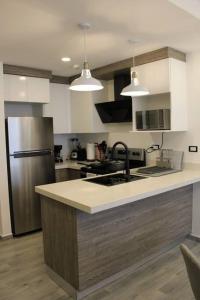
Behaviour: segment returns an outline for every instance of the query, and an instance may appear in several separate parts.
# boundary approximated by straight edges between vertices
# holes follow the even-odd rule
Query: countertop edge
[[[68,199],[58,195],[58,196],[53,193],[49,192],[45,190],[41,187],[35,187],[35,191],[40,194],[46,197],[50,198],[66,205],[68,205],[75,208],[87,213],[92,214],[93,214],[110,209],[118,207],[122,205],[128,204],[156,195],[179,188],[192,184],[199,182],[200,182],[200,177],[197,177],[197,178],[186,180],[180,183],[171,184],[171,185],[159,188],[155,190],[142,193],[138,194],[138,195],[126,198],[115,200],[117,201],[110,202],[106,204],[102,204],[95,207],[90,207],[84,204],[79,203],[73,200]]]
[[[92,214],[92,212],[91,208],[86,205],[83,206],[83,205],[76,202],[72,200],[68,199],[65,198],[60,196],[56,196],[56,195],[50,192],[48,192],[39,187],[35,187],[35,192],[40,194],[41,195],[52,199],[61,203],[65,205],[68,205],[75,208],[85,212],[88,213]]]

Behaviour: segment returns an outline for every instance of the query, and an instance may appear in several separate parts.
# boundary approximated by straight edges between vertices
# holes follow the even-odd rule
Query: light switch
[[[189,152],[198,152],[198,146],[189,146]]]

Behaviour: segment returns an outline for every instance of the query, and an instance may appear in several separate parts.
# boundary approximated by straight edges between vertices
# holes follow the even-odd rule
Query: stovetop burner
[[[115,151],[114,156],[116,160],[113,160],[115,161],[110,160],[111,154],[111,148],[108,148],[107,153],[107,160],[98,162],[93,162],[81,168],[82,173],[91,173],[99,175],[101,175],[113,173],[117,171],[121,171],[125,169],[125,152],[123,148],[116,148]],[[135,168],[144,167],[146,164],[145,154],[145,150],[144,149],[134,148],[129,148],[129,162],[130,168]]]

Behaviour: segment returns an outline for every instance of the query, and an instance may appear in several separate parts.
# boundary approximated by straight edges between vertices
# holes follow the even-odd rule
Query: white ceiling
[[[54,74],[67,76],[78,72],[73,69],[73,64],[81,64],[83,51],[82,38],[82,34],[76,24],[85,21],[91,22],[92,27],[88,33],[87,43],[89,63],[91,68],[102,66],[113,62],[133,56],[133,49],[127,42],[128,39],[134,39],[138,40],[134,50],[137,54],[165,46],[170,46],[186,52],[195,51],[200,49],[200,21],[199,16],[196,12],[198,7],[200,13],[200,4],[198,0],[100,0],[0,0],[0,60],[6,63],[34,67],[52,70]],[[69,63],[63,63],[60,59],[64,56],[70,56],[73,60]]]

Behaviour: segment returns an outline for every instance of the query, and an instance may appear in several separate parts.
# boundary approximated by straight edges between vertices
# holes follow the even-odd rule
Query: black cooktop
[[[117,171],[121,171],[124,170],[125,166],[125,162],[123,161],[116,161],[106,160],[104,161],[92,163],[91,164],[81,168],[81,171],[86,172],[103,175],[103,174],[107,174],[112,173]]]
[[[130,175],[129,180],[128,180],[126,175],[123,173],[119,173],[115,174],[98,177],[94,177],[89,179],[84,180],[86,181],[102,185],[107,186],[112,186],[120,184],[134,181],[142,179],[143,179],[147,178],[145,177],[134,175]]]

